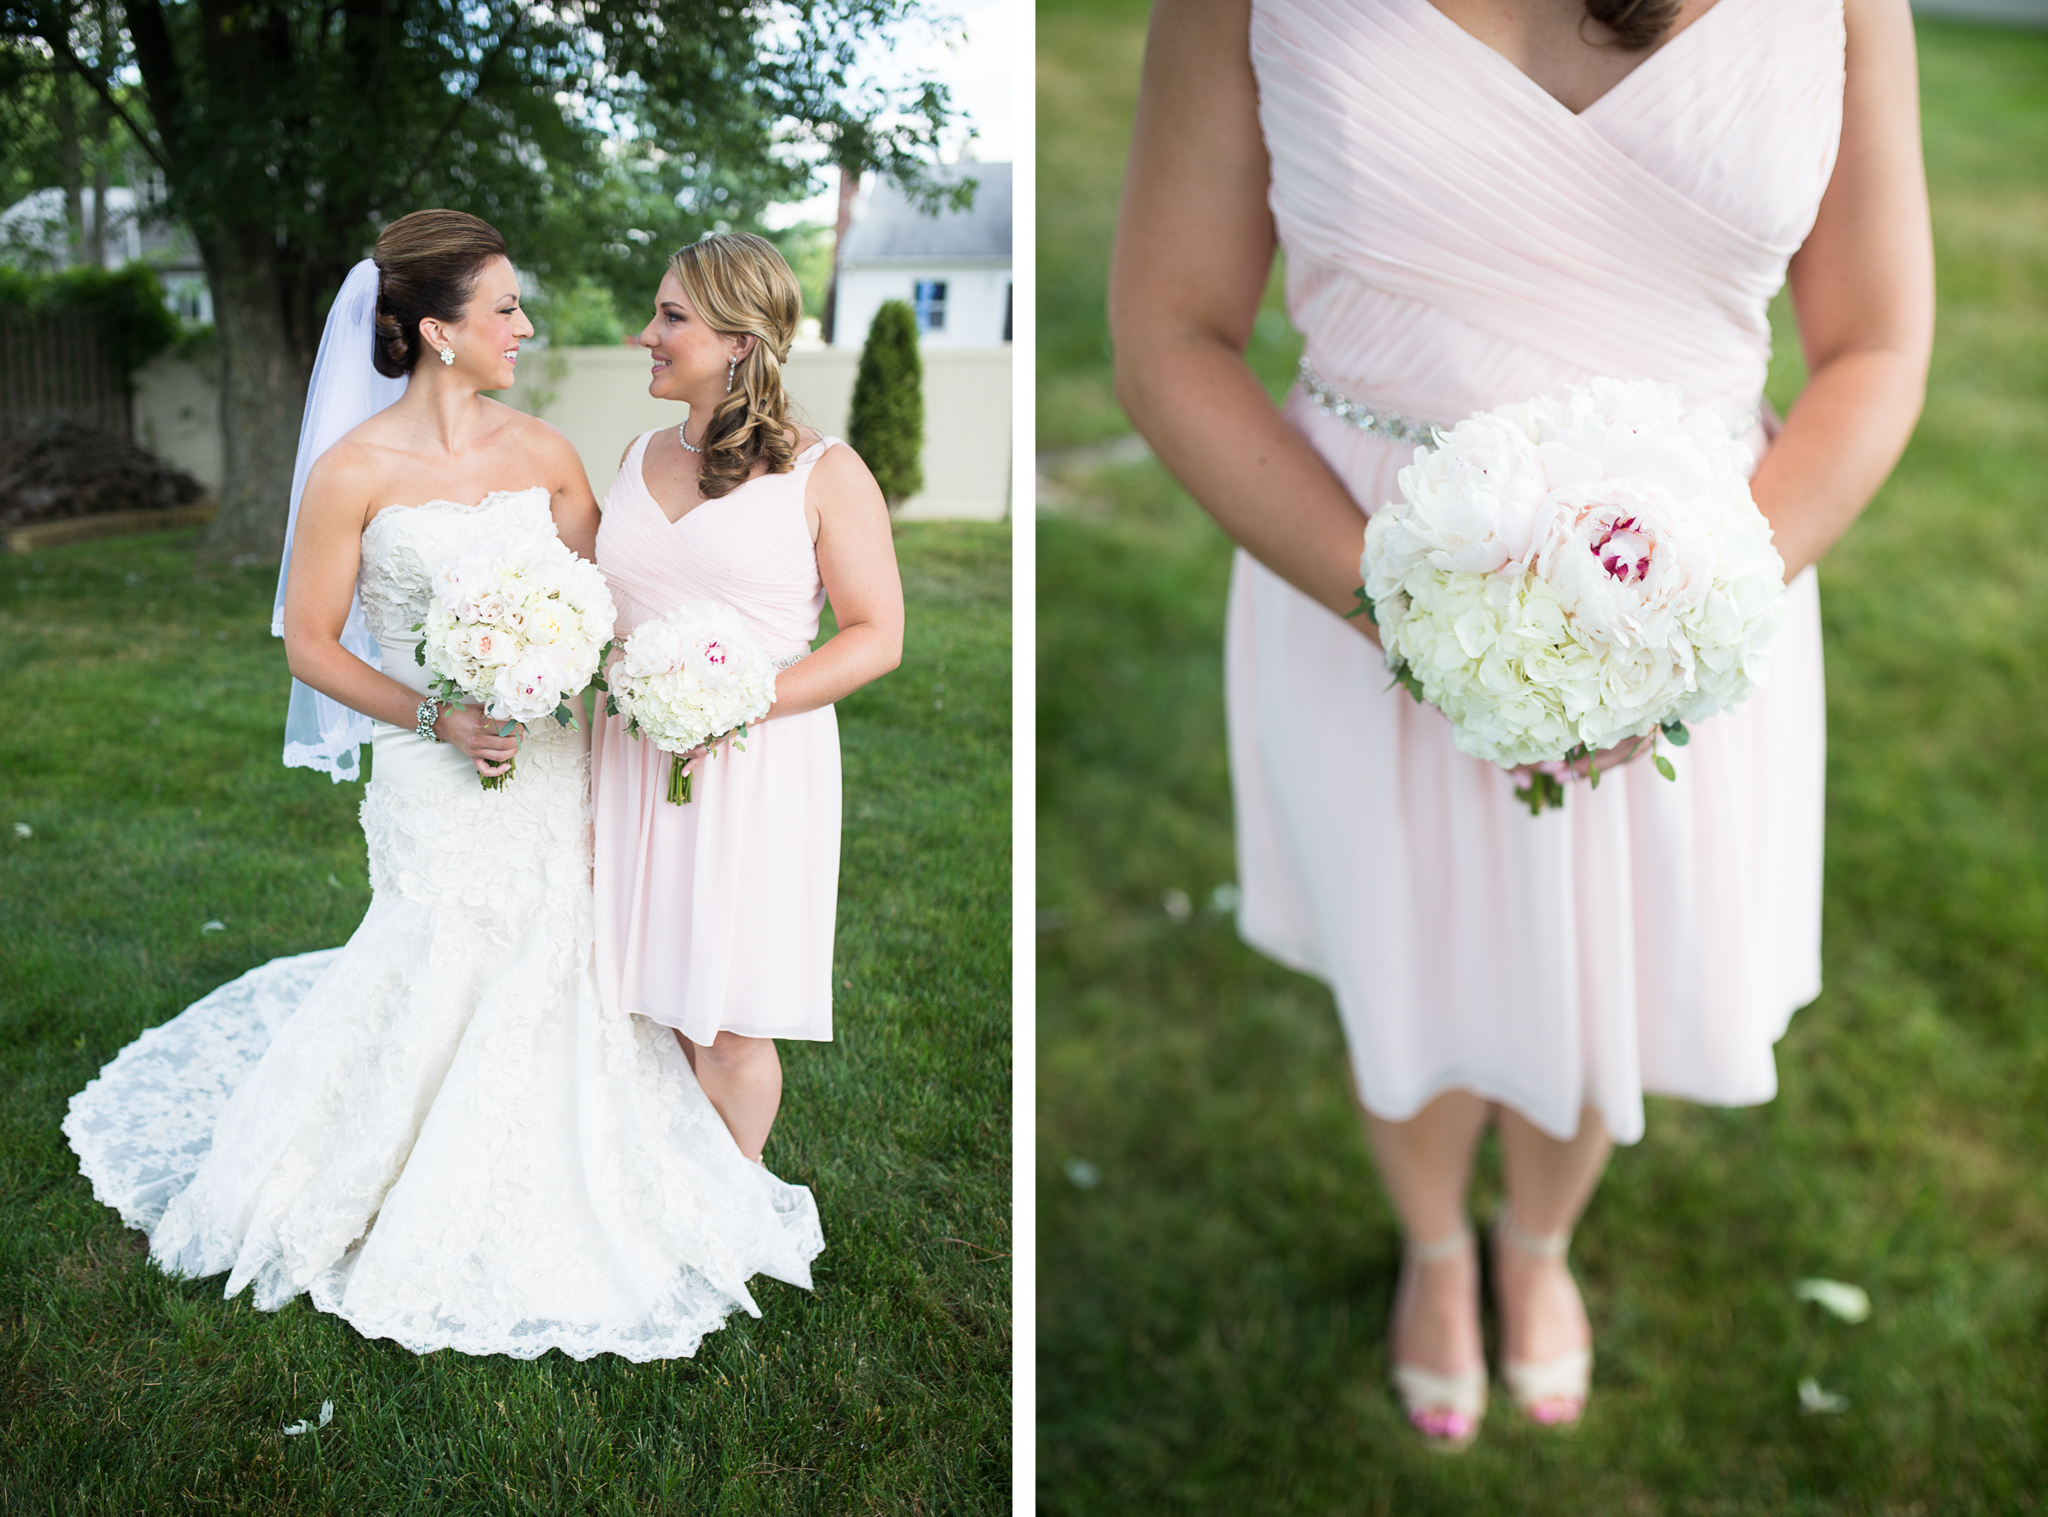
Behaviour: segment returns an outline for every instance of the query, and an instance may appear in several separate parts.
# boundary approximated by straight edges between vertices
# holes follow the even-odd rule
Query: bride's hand
[[[473,760],[480,776],[493,777],[504,773],[516,755],[523,727],[515,723],[510,732],[500,733],[501,724],[486,717],[480,708],[466,705],[448,705],[441,710],[433,729],[442,740],[456,747]]]

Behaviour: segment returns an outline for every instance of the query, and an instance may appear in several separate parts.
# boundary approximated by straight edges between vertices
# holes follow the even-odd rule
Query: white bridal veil
[[[403,395],[408,381],[384,377],[374,369],[373,352],[378,273],[374,260],[364,259],[351,269],[328,315],[307,394],[291,492],[286,542],[273,610],[272,635],[281,637],[285,588],[301,500],[312,463],[344,434]],[[371,738],[371,719],[296,680],[292,681],[282,763],[324,771],[336,782],[360,779],[359,747]],[[352,599],[340,644],[374,668],[382,669],[377,641],[366,626],[359,595]]]

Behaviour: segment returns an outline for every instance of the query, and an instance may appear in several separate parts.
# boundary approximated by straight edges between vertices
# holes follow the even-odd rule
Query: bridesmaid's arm
[[[564,433],[545,422],[535,422],[536,446],[544,463],[545,479],[551,489],[551,509],[560,539],[576,554],[594,563],[596,559],[595,539],[601,515],[580,457]]]
[[[346,441],[325,452],[310,471],[294,535],[282,621],[288,666],[294,678],[355,711],[408,731],[415,726],[421,696],[344,648],[340,643],[360,569],[361,540],[377,482],[374,471]],[[516,737],[502,735],[474,707],[448,706],[440,712],[435,732],[476,761],[480,773],[495,774],[516,754]]]
[[[1818,560],[1850,526],[1886,478],[1906,445],[1923,404],[1934,317],[1933,254],[1919,130],[1914,40],[1907,0],[1846,0],[1847,68],[1840,152],[1813,230],[1789,267],[1789,284],[1810,378],[1751,482],[1754,496],[1771,522],[1789,579]]]
[[[1118,400],[1156,454],[1230,537],[1302,592],[1340,615],[1355,609],[1365,520],[1336,475],[1282,416],[1242,358],[1274,258],[1275,233],[1267,199],[1271,171],[1257,115],[1256,86],[1249,55],[1250,0],[1159,0],[1153,8],[1110,278],[1109,307]],[[1351,623],[1369,638],[1375,631],[1361,616]]]
[[[828,448],[812,469],[806,484],[806,506],[817,518],[816,551],[820,574],[839,630],[820,647],[776,676],[776,699],[768,719],[810,711],[831,704],[897,667],[901,659],[904,619],[902,593],[886,502],[865,463],[849,447]]]

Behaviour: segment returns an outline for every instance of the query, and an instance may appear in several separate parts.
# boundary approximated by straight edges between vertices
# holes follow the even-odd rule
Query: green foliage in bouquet
[[[921,452],[924,426],[921,359],[915,317],[908,303],[892,299],[879,306],[863,345],[848,417],[849,443],[870,468],[892,511],[923,487]]]

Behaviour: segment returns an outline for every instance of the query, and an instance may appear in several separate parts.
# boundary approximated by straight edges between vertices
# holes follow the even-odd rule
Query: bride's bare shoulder
[[[302,516],[358,516],[366,523],[378,498],[401,466],[404,457],[392,446],[378,417],[371,417],[320,454],[309,470],[300,508]]]
[[[506,445],[550,473],[550,483],[553,472],[572,464],[581,471],[580,456],[566,434],[549,422],[500,402],[486,398],[494,421]]]

